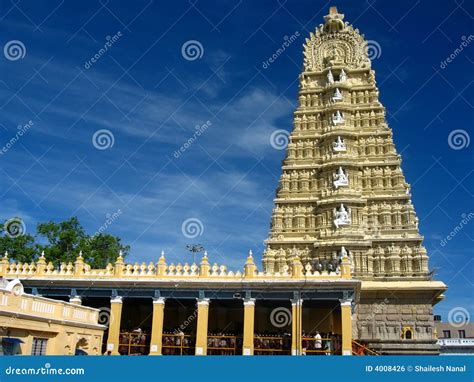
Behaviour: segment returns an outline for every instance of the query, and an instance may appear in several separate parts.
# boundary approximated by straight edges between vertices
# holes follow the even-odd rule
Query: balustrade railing
[[[264,272],[257,269],[250,253],[242,271],[229,271],[225,265],[210,264],[206,255],[204,255],[199,265],[195,264],[167,264],[163,253],[157,263],[126,264],[120,254],[114,264],[109,263],[104,269],[91,269],[90,265],[85,263],[81,253],[74,262],[63,263],[58,266],[54,266],[52,262],[47,263],[45,257],[41,256],[36,262],[26,263],[11,262],[6,255],[0,259],[0,277],[25,279],[30,278],[108,278],[173,279],[177,278],[194,279],[202,278],[229,279],[236,279],[251,278],[255,279],[314,278],[351,278],[349,258],[343,258],[337,271],[318,270],[310,264],[303,265],[297,256],[280,272]]]

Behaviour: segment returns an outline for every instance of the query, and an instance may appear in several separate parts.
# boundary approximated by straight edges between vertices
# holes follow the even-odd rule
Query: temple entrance
[[[122,355],[148,355],[150,348],[150,339],[152,320],[152,307],[149,299],[134,298],[132,299],[125,299],[123,305],[120,335],[119,338],[119,353]]]
[[[255,306],[254,351],[254,355],[290,355],[292,343],[292,310],[291,303],[287,300],[278,301],[268,300],[257,300]]]
[[[170,298],[166,300],[164,311],[163,336],[162,339],[162,355],[194,355],[195,350],[197,315],[196,299],[176,299]]]
[[[209,312],[207,347],[207,355],[242,355],[243,331],[243,307],[241,299],[237,300],[215,300],[210,303]]]
[[[309,300],[303,302],[302,315],[302,354],[307,355],[328,355],[341,354],[341,314],[339,301],[325,301]]]

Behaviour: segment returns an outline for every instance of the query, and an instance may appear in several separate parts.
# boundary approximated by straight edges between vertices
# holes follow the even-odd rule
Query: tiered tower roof
[[[401,167],[401,161],[393,142],[392,131],[387,124],[384,107],[379,100],[379,93],[368,52],[370,47],[358,30],[342,20],[344,16],[333,6],[324,21],[306,40],[304,47],[304,68],[300,78],[299,105],[294,114],[294,123],[282,168],[282,173],[276,194],[271,226],[263,261],[265,270],[280,272],[291,267],[291,260],[297,255],[304,265],[309,264],[316,269],[334,268],[334,261],[349,255],[352,262],[354,275],[363,279],[392,279],[402,278],[429,279],[428,260],[418,229],[418,221],[411,201],[410,186],[406,183]]]

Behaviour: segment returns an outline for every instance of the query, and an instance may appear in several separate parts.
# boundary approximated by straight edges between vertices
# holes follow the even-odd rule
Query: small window
[[[32,348],[31,355],[39,356],[46,355],[46,353],[47,339],[37,338],[33,338]]]
[[[465,330],[458,330],[459,338],[466,338],[466,335]]]
[[[443,338],[451,338],[451,334],[450,330],[443,330]]]
[[[402,330],[402,339],[409,340],[413,339],[413,329],[410,327],[404,327]]]

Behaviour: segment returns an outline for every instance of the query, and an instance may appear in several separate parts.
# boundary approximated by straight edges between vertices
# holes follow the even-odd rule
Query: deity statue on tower
[[[351,221],[351,209],[349,208],[346,209],[344,205],[341,203],[339,208],[334,208],[333,213],[334,217],[334,221],[333,222],[337,230],[341,225],[349,225]]]
[[[336,88],[331,99],[332,99],[333,102],[340,101],[344,100],[343,99],[342,95],[339,89],[337,88]]]
[[[344,186],[348,186],[348,177],[347,175],[342,168],[343,167],[339,167],[339,168],[335,174],[333,174],[333,180],[334,178],[333,184],[336,189],[338,189],[338,187]]]
[[[340,111],[338,109],[334,115],[333,113],[332,120],[333,125],[336,125],[344,123],[344,119]]]
[[[336,152],[344,152],[347,150],[346,145],[343,139],[339,136],[338,136],[336,141],[334,142],[333,143],[333,150]]]
[[[333,84],[334,82],[334,78],[332,73],[330,69],[327,74],[327,81],[329,85]]]

